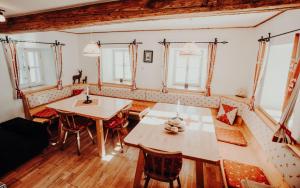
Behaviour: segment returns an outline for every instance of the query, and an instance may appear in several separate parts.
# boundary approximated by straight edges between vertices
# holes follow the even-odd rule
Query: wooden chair
[[[156,180],[165,182],[169,182],[171,188],[173,188],[173,181],[177,180],[179,187],[181,187],[181,185],[179,175],[180,172],[182,167],[182,153],[180,152],[164,152],[151,149],[146,147],[142,145],[139,145],[139,148],[143,151],[145,162],[144,169],[144,173],[146,176],[146,180],[144,186],[146,188],[151,178]]]
[[[112,131],[112,135],[115,132],[117,132],[118,137],[121,147],[121,152],[123,152],[123,141],[121,137],[121,130],[122,130],[127,127],[129,123],[128,120],[130,108],[129,107],[124,109],[120,112],[120,113],[111,119],[111,120],[104,122],[104,127],[106,128],[105,141],[106,142],[108,134],[110,129]]]
[[[63,134],[64,132],[64,137],[62,145],[62,150],[63,148],[68,136],[68,133],[75,134],[76,134],[77,138],[77,152],[79,156],[80,154],[80,132],[83,132],[81,131],[85,130],[87,131],[89,136],[91,139],[93,144],[95,144],[95,143],[94,139],[89,128],[89,126],[93,125],[95,123],[91,120],[83,117],[77,116],[73,113],[66,112],[62,111],[58,111],[59,117],[60,122],[62,126],[61,127]]]

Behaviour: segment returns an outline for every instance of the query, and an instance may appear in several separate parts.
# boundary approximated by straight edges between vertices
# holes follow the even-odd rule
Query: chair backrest
[[[71,131],[75,131],[78,130],[79,127],[78,126],[75,122],[74,115],[76,114],[72,113],[63,111],[59,111],[58,109],[57,113],[58,111],[60,123],[62,123],[63,128]]]
[[[152,178],[163,181],[167,181],[174,180],[178,177],[182,167],[182,153],[180,152],[164,152],[151,149],[146,147],[142,145],[139,145],[139,147],[143,152],[145,160],[144,173]]]
[[[125,108],[121,111],[122,115],[122,118],[125,120],[127,120],[129,116],[130,108],[131,107],[127,107]]]

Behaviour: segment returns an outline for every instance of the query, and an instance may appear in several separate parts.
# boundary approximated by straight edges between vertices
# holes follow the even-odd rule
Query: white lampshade
[[[199,50],[198,46],[194,43],[186,43],[182,49],[181,48],[180,55],[199,55]]]
[[[2,14],[4,13],[0,11],[0,22],[5,22],[6,20],[5,16]]]
[[[100,56],[100,50],[99,46],[95,43],[90,43],[88,44],[87,44],[83,50],[83,55],[86,56],[92,57],[96,57]]]

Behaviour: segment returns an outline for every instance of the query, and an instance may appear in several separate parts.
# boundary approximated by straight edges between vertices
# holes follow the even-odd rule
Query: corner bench
[[[257,116],[255,112],[251,111],[246,103],[226,96],[210,96],[208,97],[198,93],[170,92],[166,94],[158,90],[143,89],[139,89],[132,91],[128,88],[122,88],[114,86],[103,86],[100,92],[96,84],[88,84],[86,85],[75,85],[65,86],[63,90],[49,89],[45,91],[36,92],[27,94],[25,92],[24,109],[26,117],[32,118],[32,114],[42,109],[44,109],[46,104],[68,97],[71,97],[73,89],[84,89],[88,86],[91,94],[96,95],[101,95],[110,97],[125,98],[133,100],[133,106],[131,112],[132,115],[137,115],[140,119],[147,111],[147,109],[157,102],[162,103],[169,103],[176,104],[178,99],[184,105],[202,107],[216,109],[219,107],[220,101],[224,102],[230,105],[238,107],[238,124],[243,123],[244,122],[246,126],[253,135],[253,137],[261,147],[264,155],[286,157],[279,160],[276,158],[272,158],[268,161],[273,165],[276,166],[279,174],[284,175],[285,179],[290,186],[299,185],[300,183],[300,178],[297,178],[297,169],[300,165],[300,160],[289,150],[276,143],[272,143],[269,139],[273,133],[267,125]],[[288,168],[281,168],[282,164],[289,164]]]

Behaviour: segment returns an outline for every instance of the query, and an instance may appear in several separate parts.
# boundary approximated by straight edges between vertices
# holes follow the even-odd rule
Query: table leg
[[[137,188],[141,187],[141,181],[143,173],[144,167],[144,158],[142,150],[139,150],[139,154],[137,164],[135,175],[133,188],[134,187],[135,188]]]
[[[203,162],[201,161],[196,161],[196,187],[199,188],[204,188],[204,179],[203,166]]]
[[[103,125],[103,121],[99,119],[100,120],[96,120],[96,126],[97,138],[97,142],[99,155],[100,157],[104,157],[106,153],[105,150],[104,135]]]

